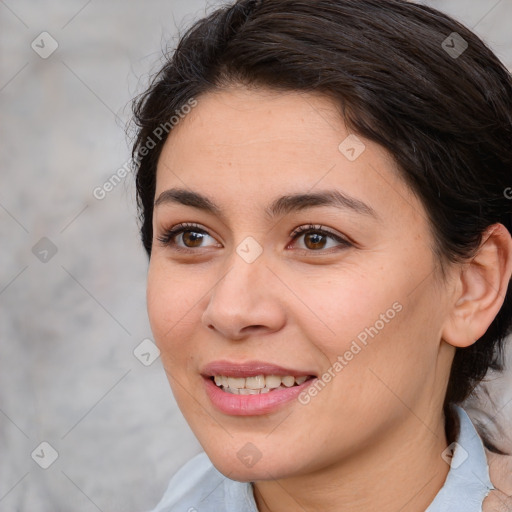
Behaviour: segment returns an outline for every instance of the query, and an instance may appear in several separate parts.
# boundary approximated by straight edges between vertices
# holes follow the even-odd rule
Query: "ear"
[[[476,254],[468,263],[463,264],[455,283],[455,292],[450,303],[451,311],[446,320],[442,333],[443,340],[456,347],[466,347],[471,345],[484,335],[498,313],[503,304],[512,274],[512,237],[503,224],[493,224],[483,233],[482,241]]]

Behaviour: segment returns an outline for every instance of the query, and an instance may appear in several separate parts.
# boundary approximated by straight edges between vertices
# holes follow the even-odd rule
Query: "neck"
[[[346,460],[342,460],[334,465],[309,474],[282,479],[256,482],[252,485],[259,512],[311,512],[315,511],[336,512],[347,510],[354,512],[367,512],[377,510],[381,512],[395,512],[402,509],[411,512],[424,512],[431,503],[445,482],[450,467],[440,456],[446,448],[445,419],[442,412],[430,421],[423,420],[411,412],[400,426],[390,430],[377,441]]]

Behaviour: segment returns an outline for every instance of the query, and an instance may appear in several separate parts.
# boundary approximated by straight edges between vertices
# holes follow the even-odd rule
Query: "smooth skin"
[[[198,106],[169,134],[158,163],[155,201],[168,189],[181,188],[204,195],[220,209],[216,214],[180,202],[160,201],[153,215],[154,242],[148,273],[147,303],[150,322],[174,396],[189,425],[217,469],[233,480],[252,481],[259,512],[332,511],[424,511],[443,485],[449,469],[441,456],[447,445],[442,407],[455,347],[469,346],[485,332],[502,305],[512,268],[512,239],[499,223],[487,231],[481,250],[469,264],[448,266],[446,280],[441,279],[425,209],[400,177],[393,159],[381,146],[364,139],[365,151],[352,162],[337,148],[350,133],[333,101],[321,95],[234,86],[198,97]],[[250,417],[230,416],[215,409],[205,393],[201,369],[214,359],[240,362],[259,360],[321,376],[349,347],[358,334],[374,324],[397,300],[404,308],[305,406],[295,400],[268,414]],[[265,210],[280,196],[334,190],[366,204],[366,211],[331,206],[317,206],[268,217]],[[252,264],[237,254],[236,248],[251,235],[264,251]],[[250,441],[262,456],[256,464],[248,468],[236,454]],[[173,238],[174,245],[157,240],[182,221],[199,225]],[[296,228],[313,224],[349,242],[345,243],[312,230],[295,238],[291,236]]]

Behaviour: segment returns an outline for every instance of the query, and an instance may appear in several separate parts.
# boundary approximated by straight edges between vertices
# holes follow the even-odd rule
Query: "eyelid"
[[[347,236],[331,231],[330,229],[318,224],[309,223],[309,224],[299,226],[291,232],[292,242],[287,247],[287,248],[297,240],[302,235],[309,232],[319,233],[330,238],[338,243],[338,247],[330,247],[332,248],[317,251],[305,249],[296,249],[299,251],[305,252],[309,255],[327,256],[328,255],[337,252],[341,249],[346,249],[357,246],[357,244]]]
[[[297,236],[309,231],[318,232],[328,235],[338,240],[345,241],[343,242],[352,243],[347,237],[330,230],[322,225],[309,223],[310,224],[305,224],[298,227],[294,229],[290,235],[292,238],[296,238]]]
[[[193,248],[189,248],[180,246],[174,242],[171,242],[174,238],[186,231],[193,231],[215,238],[207,229],[196,223],[184,222],[172,226],[170,229],[165,229],[163,234],[155,238],[164,246],[172,246],[174,250],[183,252],[194,253],[203,247]],[[355,245],[348,237],[338,234],[319,224],[307,223],[309,224],[303,224],[294,229],[290,235],[292,241],[288,244],[287,249],[297,239],[304,234],[310,232],[320,233],[325,236],[329,237],[337,242],[343,247],[349,247]],[[300,251],[310,254],[316,254],[321,255],[329,254],[334,248],[330,248],[330,250],[321,250],[296,249]]]
[[[163,233],[155,238],[164,246],[173,246],[174,250],[189,252],[198,252],[192,248],[188,248],[179,246],[174,242],[170,241],[184,232],[188,231],[192,231],[207,235],[212,238],[216,238],[210,234],[208,230],[200,225],[195,223],[186,222],[182,222],[172,226],[172,227],[167,229],[163,229]]]

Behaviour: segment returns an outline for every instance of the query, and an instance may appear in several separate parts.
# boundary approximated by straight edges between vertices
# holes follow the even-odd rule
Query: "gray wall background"
[[[174,471],[201,449],[174,402],[159,359],[146,366],[132,353],[143,340],[152,337],[146,314],[145,297],[146,257],[139,242],[135,214],[134,190],[130,174],[100,201],[92,194],[130,158],[124,127],[130,116],[129,100],[144,89],[149,72],[157,71],[162,47],[191,22],[221,2],[197,0],[105,0],[39,0],[0,0],[0,511],[33,511],[122,512],[148,510],[157,503]],[[434,0],[426,2],[464,21],[490,44],[507,66],[512,67],[512,0]],[[45,31],[59,44],[53,54],[47,56],[54,44]],[[153,356],[140,357],[147,365]],[[144,344],[138,354],[148,352]]]

